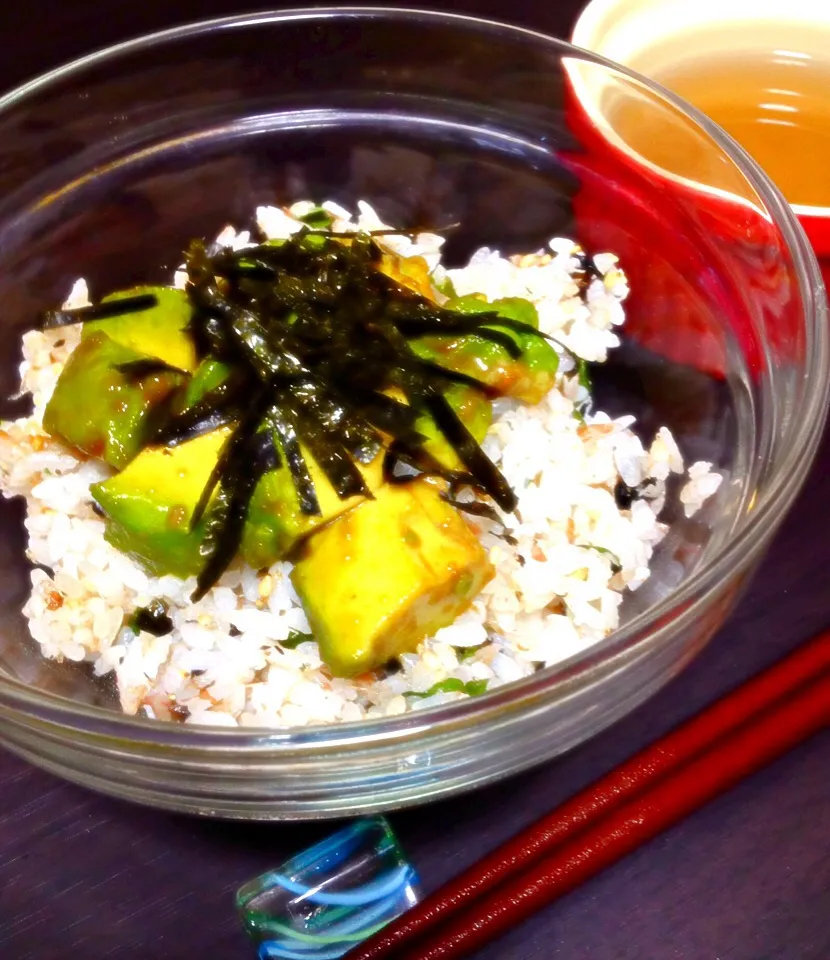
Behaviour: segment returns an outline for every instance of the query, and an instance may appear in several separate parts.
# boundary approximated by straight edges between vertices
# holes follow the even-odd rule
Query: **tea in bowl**
[[[732,0],[727,4],[706,0],[691,5],[684,0],[593,0],[584,10],[574,28],[571,42],[640,72],[686,99],[729,133],[762,166],[783,193],[800,220],[820,258],[830,256],[830,101],[826,94],[830,77],[830,7],[804,0],[793,0],[784,6],[775,0]],[[610,120],[616,133],[645,160],[688,180],[700,179],[697,156],[675,140],[658,136],[636,109],[617,109]],[[721,186],[710,178],[708,185]]]

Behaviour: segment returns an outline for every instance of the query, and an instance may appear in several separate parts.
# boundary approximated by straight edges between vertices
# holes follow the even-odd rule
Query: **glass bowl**
[[[248,221],[257,204],[324,196],[350,206],[363,197],[399,225],[461,224],[448,244],[449,259],[459,259],[484,242],[508,252],[536,250],[554,235],[573,235],[588,248],[618,253],[632,285],[624,344],[597,376],[598,401],[609,412],[634,412],[645,435],[664,422],[672,429],[687,459],[710,459],[727,477],[716,497],[691,521],[670,504],[671,531],[655,557],[653,578],[625,602],[622,628],[584,654],[478,698],[386,720],[292,730],[194,727],[120,715],[111,687],[81,666],[42,660],[20,614],[28,589],[21,502],[3,502],[0,566],[0,742],[53,773],[105,793],[167,809],[217,816],[267,819],[339,816],[395,808],[479,786],[560,754],[611,724],[674,676],[717,630],[797,493],[812,460],[825,416],[828,387],[827,317],[821,278],[802,232],[776,189],[738,146],[693,109],[641,77],[569,45],[527,30],[449,14],[365,8],[262,13],[183,26],[98,52],[43,76],[0,99],[0,364],[3,398],[16,391],[21,334],[82,275],[98,289],[169,278],[188,239]],[[599,79],[604,104],[632,104],[661,136],[685,138],[723,188],[713,192],[638,162],[574,92],[587,74]]]

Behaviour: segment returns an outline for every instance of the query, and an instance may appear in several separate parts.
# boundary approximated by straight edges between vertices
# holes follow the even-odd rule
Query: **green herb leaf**
[[[593,550],[600,554],[608,557],[611,563],[611,568],[613,575],[622,571],[622,565],[617,555],[606,548],[591,544],[575,544],[577,546]]]
[[[579,385],[590,391],[591,387],[591,377],[588,362],[582,358],[577,358],[577,369]]]
[[[335,218],[331,213],[319,207],[298,218],[302,222],[308,226],[313,230],[330,230]]]
[[[446,274],[439,280],[433,274],[431,277],[431,281],[436,289],[445,296],[451,299],[457,296],[454,286],[449,276]]]
[[[422,698],[427,698],[439,693],[461,692],[471,696],[477,696],[482,694],[487,690],[488,680],[473,680],[465,683],[458,678],[451,677],[436,683],[425,692],[409,692],[404,695]]]
[[[579,385],[589,391],[589,396],[583,400],[575,404],[573,415],[580,423],[584,424],[586,416],[591,411],[592,401],[590,394],[592,384],[589,365],[586,360],[573,354],[575,360],[578,380]]]
[[[475,654],[489,644],[489,640],[483,643],[472,647],[456,648],[459,661],[463,662],[474,658]]]
[[[288,638],[284,640],[280,641],[280,646],[285,649],[294,649],[302,643],[314,640],[313,634],[294,630],[290,630]]]

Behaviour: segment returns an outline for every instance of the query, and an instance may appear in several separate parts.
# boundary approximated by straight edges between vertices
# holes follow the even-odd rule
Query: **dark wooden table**
[[[5,960],[101,960],[106,957],[176,960],[241,960],[254,955],[234,916],[232,894],[238,884],[331,829],[320,825],[227,825],[160,814],[101,798],[55,780],[3,752],[0,756],[0,959]],[[482,960],[520,958],[554,960],[828,960],[830,948],[830,735],[823,734],[481,953]],[[830,446],[827,442],[807,486],[740,607],[707,651],[671,686],[623,722],[563,760],[473,795],[391,817],[426,886],[430,889],[648,741],[830,623],[824,520],[830,516]],[[247,3],[230,0],[142,0],[136,4],[115,0],[27,0],[12,12],[11,0],[0,3],[0,88],[6,88],[89,49],[180,21],[247,9]],[[581,0],[515,0],[507,6],[492,0],[470,0],[451,7],[521,22],[566,37]]]

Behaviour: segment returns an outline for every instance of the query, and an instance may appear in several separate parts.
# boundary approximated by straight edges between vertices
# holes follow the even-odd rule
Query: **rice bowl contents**
[[[442,264],[440,235],[397,235],[363,202],[355,216],[333,203],[302,203],[257,209],[258,241],[228,226],[218,237],[205,263],[211,284],[219,262],[255,275],[258,253],[306,243],[376,251],[385,281],[447,320],[464,315],[496,359],[488,368],[479,355],[455,354],[456,418],[442,435],[417,420],[418,443],[444,472],[399,458],[394,476],[377,473],[397,446],[388,438],[346,466],[352,481],[326,500],[328,475],[306,471],[319,512],[300,511],[252,532],[256,491],[246,500],[232,554],[215,550],[204,564],[206,536],[193,542],[195,510],[170,536],[171,507],[165,503],[165,530],[151,539],[146,522],[136,535],[133,490],[145,466],[201,443],[218,464],[233,426],[217,418],[178,446],[134,445],[135,431],[108,425],[105,444],[94,430],[97,409],[79,426],[78,412],[54,401],[58,389],[72,390],[72,368],[141,372],[141,393],[119,383],[119,417],[129,410],[132,425],[152,419],[151,406],[190,390],[201,376],[204,390],[176,414],[180,421],[226,384],[192,349],[189,338],[166,342],[162,360],[130,331],[114,346],[106,332],[126,294],[113,294],[79,322],[90,301],[85,282],[76,281],[57,326],[24,335],[20,390],[33,396],[32,415],[0,426],[0,482],[4,495],[26,497],[32,592],[23,612],[44,657],[89,663],[96,675],[114,674],[124,712],[195,724],[279,727],[341,722],[405,713],[483,693],[570,657],[616,630],[623,594],[644,584],[654,549],[667,531],[660,518],[670,474],[684,475],[684,463],[669,430],[662,427],[646,447],[634,432],[632,417],[613,418],[591,409],[586,363],[601,363],[617,344],[628,286],[613,254],[586,255],[572,240],[553,238],[545,251],[510,257],[482,248],[461,269]],[[408,535],[366,552],[354,585],[344,573],[342,543],[375,542],[406,510]],[[718,488],[722,477],[702,461],[691,466],[679,499],[689,516]],[[361,580],[377,595],[407,593],[406,615],[397,620],[357,598]],[[174,278],[167,309],[198,295],[194,254]],[[501,380],[483,408],[465,394],[474,378],[495,371]],[[407,650],[395,645],[417,623],[440,626]],[[361,629],[372,643],[341,649],[339,635]],[[429,559],[458,550],[450,579]],[[425,336],[418,355],[435,373],[436,355]],[[495,469],[476,484],[470,465],[487,461]],[[449,444],[456,421],[464,423],[463,448]],[[517,368],[504,331],[523,345]],[[387,388],[398,421],[402,399]],[[141,292],[133,297],[134,316],[144,309]],[[290,437],[284,433],[279,451],[285,461]],[[538,336],[524,321],[532,311]],[[277,460],[262,468],[276,474]]]

